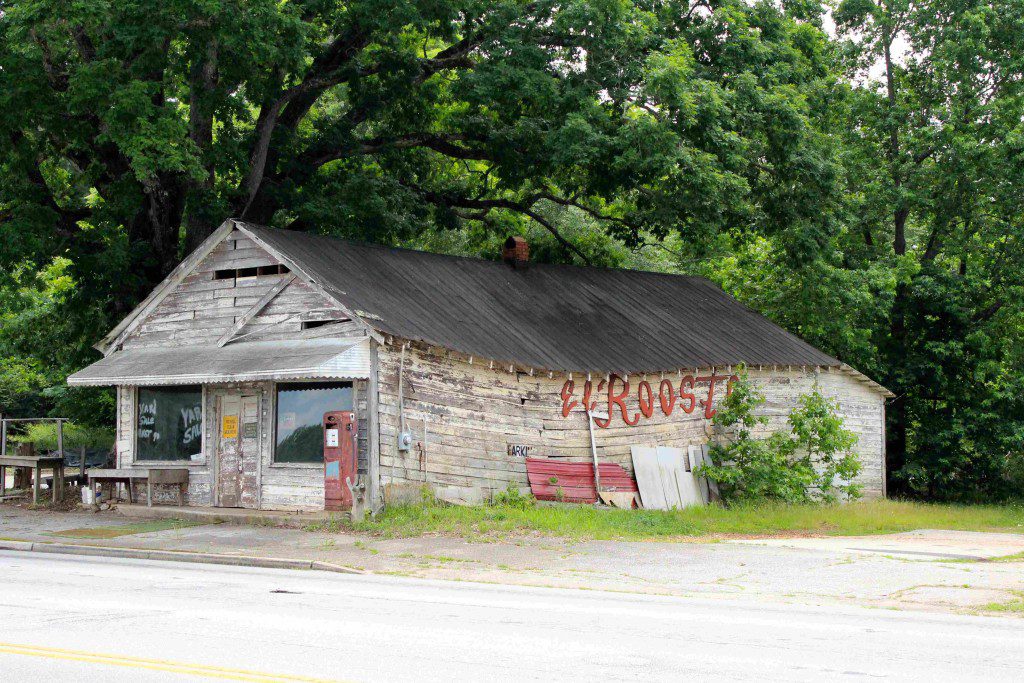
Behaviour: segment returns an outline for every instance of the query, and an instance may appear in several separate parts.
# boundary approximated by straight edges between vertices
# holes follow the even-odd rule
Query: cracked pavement
[[[63,536],[61,531],[112,527],[136,523],[115,513],[33,511],[6,505],[0,507],[0,537],[5,539],[297,559],[315,559],[380,574],[422,578],[711,598],[819,605],[834,604],[961,613],[984,613],[986,606],[1019,600],[1024,589],[1024,535],[928,530],[878,536],[697,539],[670,542],[578,541],[537,534],[526,534],[486,540],[437,535],[408,538],[387,538],[362,534],[220,524],[202,525],[95,540]],[[1019,554],[1013,561],[995,559]]]

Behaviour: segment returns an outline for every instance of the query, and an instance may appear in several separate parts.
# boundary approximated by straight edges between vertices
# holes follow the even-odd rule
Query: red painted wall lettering
[[[675,408],[676,398],[674,387],[670,380],[664,379],[660,382],[659,391],[659,398],[662,411],[666,416],[670,416]]]
[[[575,385],[572,380],[567,380],[564,384],[561,391],[562,405],[562,414],[563,418],[568,417],[571,411],[578,403],[577,401],[570,401],[570,399],[573,395]]]
[[[679,396],[682,408],[685,413],[689,414],[694,411],[696,404],[696,399],[694,393],[694,378],[690,375],[685,375],[680,382]],[[688,404],[684,404],[683,401],[688,401]]]
[[[703,418],[711,420],[718,413],[715,407],[716,389],[721,382],[726,381],[726,397],[732,393],[734,384],[740,379],[737,375],[723,375],[713,374],[709,376],[699,376],[685,375],[680,381],[677,395],[672,380],[664,379],[660,382],[656,403],[651,384],[645,380],[637,384],[636,400],[639,411],[631,414],[627,404],[630,394],[630,383],[617,375],[611,375],[609,380],[602,380],[596,385],[589,379],[583,385],[582,407],[592,413],[597,409],[600,396],[607,399],[607,418],[595,418],[595,424],[601,428],[609,427],[618,413],[627,426],[636,426],[642,417],[646,419],[654,416],[656,404],[665,416],[671,416],[677,405],[687,414],[693,413],[698,405],[703,408]],[[563,418],[568,418],[570,414],[582,402],[575,400],[575,382],[567,379],[561,390],[561,410]],[[697,399],[698,385],[707,384],[706,397]],[[621,382],[621,390],[617,392],[616,382]]]
[[[628,381],[623,380],[616,375],[612,375],[608,383],[608,411],[609,417],[605,424],[598,426],[607,427],[614,415],[614,406],[618,406],[621,412],[622,418],[626,425],[631,426],[635,426],[638,422],[640,417],[639,413],[634,414],[632,420],[629,418],[628,411],[624,400],[629,393],[629,385]],[[615,395],[615,386],[616,380],[622,381],[623,387],[621,393]]]
[[[652,417],[654,410],[654,403],[653,392],[650,384],[646,381],[641,381],[638,386],[638,401],[641,414],[646,418]]]

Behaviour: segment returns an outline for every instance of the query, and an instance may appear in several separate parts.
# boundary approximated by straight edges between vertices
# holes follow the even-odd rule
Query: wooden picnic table
[[[88,478],[90,486],[101,485],[106,482],[111,483],[126,483],[128,490],[129,503],[134,503],[132,491],[134,481],[146,481],[147,487],[147,506],[152,506],[152,485],[157,484],[177,485],[177,499],[179,507],[184,504],[184,491],[188,484],[189,470],[183,467],[133,467],[135,468],[88,469]]]
[[[64,466],[65,462],[63,457],[50,455],[5,455],[0,455],[0,496],[4,493],[6,486],[6,467],[33,469],[33,504],[38,504],[43,470],[47,469],[52,471],[53,479],[51,484],[52,500],[56,503],[59,499],[59,492],[63,490],[65,479]]]

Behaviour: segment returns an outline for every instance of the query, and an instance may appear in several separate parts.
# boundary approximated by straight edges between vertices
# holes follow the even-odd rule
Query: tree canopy
[[[933,497],[962,498],[1005,494],[1024,434],[1024,401],[1020,399],[1022,214],[1024,186],[1024,7],[1013,0],[845,0],[831,12],[815,0],[543,0],[244,0],[0,0],[0,411],[53,410],[102,423],[110,397],[63,388],[63,376],[95,358],[89,346],[225,218],[234,216],[269,225],[466,254],[496,255],[495,243],[511,232],[530,233],[540,259],[706,274],[774,320],[874,377],[899,395],[889,406],[889,448],[897,491]]]

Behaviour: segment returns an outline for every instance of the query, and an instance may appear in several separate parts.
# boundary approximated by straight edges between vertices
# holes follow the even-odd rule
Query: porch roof
[[[67,383],[74,386],[157,385],[171,385],[271,380],[310,379],[367,379],[370,371],[370,352],[368,339],[346,340],[318,339],[237,343],[224,346],[193,346],[129,349],[116,352],[70,376]]]

